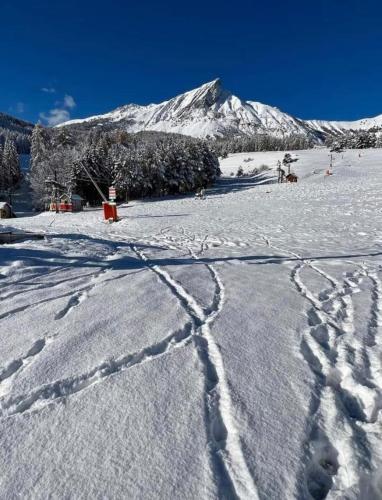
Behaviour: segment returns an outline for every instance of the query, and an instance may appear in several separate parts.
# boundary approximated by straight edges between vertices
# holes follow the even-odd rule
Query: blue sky
[[[305,0],[229,1],[117,0],[67,0],[60,2],[54,0],[12,1],[2,0],[0,22],[1,75],[0,80],[0,110],[34,122],[40,119],[45,123],[102,113],[131,102],[142,104],[162,101],[218,77],[222,78],[224,87],[241,97],[274,105],[301,118],[353,119],[382,114],[381,86],[382,80],[382,2],[375,0]]]

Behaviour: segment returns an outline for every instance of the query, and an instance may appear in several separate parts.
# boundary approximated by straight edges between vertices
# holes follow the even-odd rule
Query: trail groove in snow
[[[329,495],[341,495],[360,485],[363,471],[371,473],[371,457],[374,451],[362,424],[375,424],[380,405],[380,390],[369,380],[358,364],[365,353],[362,345],[355,335],[354,328],[354,313],[351,295],[359,291],[358,284],[361,278],[359,270],[347,275],[342,286],[325,272],[324,275],[332,285],[332,293],[322,292],[322,300],[316,297],[301,280],[301,273],[304,263],[300,263],[291,271],[291,279],[299,293],[310,302],[312,307],[307,314],[310,327],[301,342],[301,352],[316,377],[315,393],[311,407],[312,422],[309,440],[311,458],[306,470],[307,489],[314,499],[322,499]],[[316,266],[309,267],[319,272]]]
[[[0,264],[2,341],[9,355],[0,369],[0,415],[3,419],[1,492],[7,497],[15,491],[15,470],[25,480],[23,487],[41,497],[49,488],[59,457],[72,456],[74,461],[62,461],[62,477],[73,477],[74,482],[55,482],[57,496],[75,496],[92,489],[101,491],[107,474],[112,496],[118,497],[118,485],[134,497],[137,475],[132,469],[120,471],[134,453],[137,470],[145,475],[142,494],[148,498],[157,492],[155,471],[159,465],[166,481],[157,485],[170,497],[174,476],[183,478],[179,486],[196,498],[324,498],[330,500],[368,498],[381,464],[381,386],[382,242],[380,200],[382,151],[361,152],[374,160],[371,165],[361,163],[357,152],[345,152],[348,157],[329,179],[322,176],[329,157],[327,151],[298,152],[299,185],[258,186],[252,181],[241,183],[233,177],[227,186],[216,185],[203,203],[187,197],[139,201],[120,208],[121,222],[113,225],[102,224],[99,210],[55,217],[56,235],[37,242],[0,248],[6,260]],[[88,450],[88,430],[99,422],[108,402],[127,404],[114,377],[146,362],[144,369],[129,372],[146,399],[153,401],[149,381],[156,375],[160,355],[163,380],[179,366],[181,379],[172,385],[174,410],[161,412],[166,419],[166,433],[193,440],[180,447],[176,439],[157,442],[155,433],[157,404],[149,408],[136,395],[132,418],[115,424],[106,438],[101,432]],[[242,164],[247,171],[263,163],[273,168],[284,152],[233,155],[225,169],[228,174]],[[102,350],[102,314],[112,301],[114,290],[121,294],[113,308],[127,303],[126,311],[116,311],[107,355]],[[104,447],[117,451],[117,461],[102,460],[102,476],[91,475],[93,463],[74,452],[80,448],[87,455]],[[12,220],[12,226],[39,230],[52,219],[50,214]],[[62,340],[64,356],[44,343],[42,328],[67,333]],[[105,381],[100,415],[92,413],[93,400],[100,392],[90,387]],[[153,340],[140,341],[133,325],[142,318]],[[189,394],[195,401],[195,414],[183,414],[181,403]],[[89,289],[95,272],[108,268],[111,272],[99,279],[96,292]],[[196,387],[184,373],[179,361],[190,356],[185,372],[200,377]],[[246,346],[245,359],[256,363],[248,370],[240,364],[242,350],[236,338]],[[143,442],[149,448],[152,467],[147,468],[145,455],[138,452]],[[122,252],[110,263],[104,258],[113,246]],[[18,326],[27,326],[29,331],[13,345]],[[44,437],[55,434],[54,449],[44,448]],[[86,468],[80,484],[75,482],[77,464]],[[73,326],[77,321],[89,322],[83,335]],[[146,309],[160,303],[163,309],[145,317]],[[133,243],[148,259],[144,261],[130,250]],[[121,342],[140,342],[137,347],[121,349]],[[133,294],[137,286],[147,300],[140,302]],[[267,336],[253,335],[253,328],[266,332]],[[84,360],[74,351],[78,347],[86,353]],[[128,448],[118,437],[132,438]],[[177,324],[168,326],[174,313]],[[135,281],[127,276],[141,272]],[[181,473],[190,464],[190,475]],[[68,404],[51,412],[60,402]],[[284,330],[292,334],[279,339]],[[31,457],[37,467],[28,467]],[[40,313],[47,323],[41,326]]]
[[[107,268],[105,269],[101,269],[95,273],[91,274],[91,278],[89,281],[90,284],[79,290],[73,292],[64,308],[55,314],[55,321],[63,318],[68,314],[76,307],[89,297],[89,292],[96,288],[100,284],[99,280],[101,276],[108,272],[110,270]]]
[[[0,415],[4,418],[30,410],[40,409],[56,400],[61,400],[79,392],[111,375],[124,371],[138,364],[149,361],[168,352],[174,348],[186,345],[195,328],[194,319],[181,329],[171,333],[161,341],[145,347],[141,350],[134,353],[130,353],[116,360],[112,359],[104,362],[87,372],[80,375],[46,384],[33,390],[27,394],[6,397],[9,392],[9,383],[6,390],[4,385],[5,381],[10,382],[11,377],[15,376],[31,357],[32,353],[37,354],[37,350],[32,348],[24,358],[12,361],[9,365],[0,372],[0,384],[2,381],[3,391],[0,398]],[[93,273],[91,281],[95,282],[74,291],[29,305],[28,307],[66,296],[70,297],[66,306],[56,315],[55,319],[61,319],[86,298],[89,291],[99,284],[98,278],[109,269],[105,268]],[[46,346],[38,341],[37,345]],[[195,308],[199,307],[195,302]],[[127,276],[123,273],[122,277]],[[6,315],[11,314],[9,311]]]
[[[219,496],[231,498],[258,498],[257,488],[249,471],[241,447],[239,433],[235,421],[231,399],[225,373],[223,360],[220,350],[211,333],[210,327],[222,309],[224,301],[224,287],[216,270],[210,265],[206,265],[215,284],[215,293],[211,309],[207,315],[193,297],[161,267],[150,264],[150,261],[139,248],[133,246],[133,250],[142,260],[146,262],[149,268],[158,275],[159,279],[167,285],[191,318],[194,328],[192,335],[199,357],[202,363],[205,376],[205,396],[207,434],[210,440],[211,464],[218,490]],[[197,260],[197,256],[191,249],[187,248],[192,257]]]
[[[213,441],[213,445],[218,451],[223,453],[223,458],[233,484],[235,493],[241,498],[258,498],[257,488],[247,466],[241,446],[238,427],[235,421],[234,411],[224,367],[224,361],[219,347],[215,341],[210,328],[213,323],[223,308],[225,295],[224,286],[216,269],[211,264],[205,264],[215,285],[215,292],[211,308],[201,328],[201,333],[206,342],[197,343],[201,358],[204,362],[207,380],[206,390],[208,423]],[[197,253],[188,245],[188,251],[193,259],[198,260],[207,248],[208,234],[200,241],[200,247]],[[195,243],[195,236],[188,236],[190,243]],[[182,234],[186,237],[186,231],[181,227]],[[199,350],[205,348],[205,353]]]
[[[55,320],[61,319],[67,315],[72,309],[82,303],[88,296],[88,292],[94,289],[100,283],[99,278],[110,270],[109,266],[99,263],[97,271],[57,281],[45,283],[41,283],[31,289],[24,290],[6,295],[1,297],[1,301],[6,301],[15,296],[25,294],[31,291],[40,290],[52,289],[60,285],[69,281],[72,283],[87,278],[84,285],[68,292],[60,293],[44,299],[26,304],[0,314],[0,320],[8,317],[18,312],[22,312],[30,309],[62,298],[69,297],[68,302],[64,308],[56,313]],[[69,269],[71,266],[65,266],[42,274],[42,276],[49,275],[50,279],[52,274]],[[114,249],[111,253],[106,256],[105,261],[111,260],[118,251],[118,249]],[[36,279],[37,275],[28,279],[21,280],[15,283],[20,284]],[[82,261],[82,266],[90,262],[90,258]]]
[[[48,344],[54,341],[56,334],[50,334],[35,341],[24,357],[13,360],[8,365],[8,366],[0,370],[0,399],[10,393],[13,381],[20,373],[23,370],[39,355]]]
[[[304,258],[297,253],[273,244],[270,238],[261,233],[260,237],[268,247],[284,254],[288,254],[298,261],[291,271],[290,278],[296,289],[312,306],[307,312],[308,330],[301,340],[301,354],[311,369],[316,379],[310,409],[311,416],[307,424],[308,462],[305,468],[306,494],[317,500],[342,497],[347,494],[351,495],[365,487],[363,482],[365,475],[377,473],[372,467],[373,459],[380,455],[379,445],[382,440],[382,433],[377,420],[382,407],[381,361],[382,352],[360,342],[354,328],[354,311],[352,295],[360,291],[358,286],[363,276],[368,276],[372,283],[371,299],[372,303],[369,316],[367,344],[375,345],[373,340],[381,332],[382,286],[376,272],[368,273],[366,266],[346,274],[341,283],[319,267],[313,260]],[[322,290],[317,297],[301,279],[301,272],[306,266],[327,281],[330,289]],[[370,435],[374,435],[378,445],[371,442]],[[353,262],[347,262],[354,266],[359,266]]]
[[[50,297],[17,307],[0,314],[0,320],[8,317],[19,312],[23,312],[62,298],[69,297],[69,302],[67,306],[65,306],[64,310],[57,313],[57,318],[55,319],[60,319],[65,315],[76,305],[76,301],[74,297],[78,297],[78,298],[90,290],[94,288],[95,285],[86,285],[79,288],[73,292],[73,291],[66,292],[54,295]],[[77,301],[80,303],[80,300]],[[63,316],[60,316],[61,313]]]
[[[154,359],[165,354],[171,350],[186,345],[192,330],[192,324],[188,323],[185,327],[170,334],[162,340],[140,350],[117,359],[111,359],[102,363],[91,370],[83,374],[46,384],[33,390],[27,394],[9,397],[0,399],[0,416],[3,418],[22,413],[29,410],[40,409],[57,400],[63,400],[113,375],[124,371],[134,366]]]

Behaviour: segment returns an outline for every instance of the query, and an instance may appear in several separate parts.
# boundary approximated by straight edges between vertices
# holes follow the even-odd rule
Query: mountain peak
[[[221,78],[219,77],[215,79],[205,83],[200,88],[204,87],[205,88],[212,88],[221,87],[222,83]]]
[[[188,93],[193,96],[192,105],[198,107],[210,107],[218,103],[223,101],[228,98],[231,94],[227,91],[223,89],[220,77],[213,80],[204,84],[198,88]]]
[[[346,129],[359,128],[367,129],[373,126],[382,126],[382,121],[380,117],[352,122],[335,122],[305,121],[283,112],[279,109],[259,102],[242,100],[223,88],[221,78],[216,78],[194,89],[181,94],[161,103],[144,106],[131,104],[117,109],[106,114],[72,121],[59,125],[62,126],[85,122],[91,122],[95,126],[113,124],[131,133],[146,130],[180,133],[197,137],[218,137],[253,136],[260,133],[283,137],[293,135],[308,137],[319,142],[325,136],[331,133],[338,133]]]

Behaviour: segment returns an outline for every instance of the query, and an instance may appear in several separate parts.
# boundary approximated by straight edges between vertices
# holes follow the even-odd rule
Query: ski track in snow
[[[156,265],[151,265],[149,260],[140,249],[133,247],[134,251],[158,276],[176,297],[191,319],[193,327],[190,333],[202,365],[205,378],[205,395],[206,429],[209,442],[211,466],[220,498],[258,498],[258,492],[248,468],[241,448],[238,430],[235,422],[232,405],[221,352],[212,335],[210,327],[222,309],[224,301],[224,287],[216,270],[210,265],[206,265],[215,286],[215,292],[211,307],[207,315],[191,294],[177,281],[172,278],[167,271]],[[198,257],[192,249],[187,247],[188,252],[193,259],[197,261]]]
[[[208,434],[212,440],[213,452],[218,460],[218,467],[224,465],[234,488],[232,495],[241,498],[258,498],[258,492],[245,460],[240,441],[238,426],[235,421],[233,405],[231,400],[228,383],[225,372],[223,358],[220,350],[212,335],[210,327],[223,308],[224,300],[224,287],[219,275],[213,266],[205,264],[215,285],[215,293],[212,306],[200,329],[200,335],[195,336],[196,344],[199,356],[204,366],[206,381],[206,409]],[[206,248],[207,234],[200,243],[200,250],[196,253],[192,248],[188,247],[189,254],[196,261]],[[190,243],[195,243],[195,236],[189,237]],[[186,236],[185,229],[181,228],[182,234]],[[222,455],[224,463],[219,463]],[[226,485],[229,481],[225,481],[222,486]]]
[[[119,358],[106,361],[86,373],[43,385],[23,395],[9,395],[13,379],[38,355],[42,352],[46,345],[54,340],[55,334],[36,341],[25,356],[12,362],[0,372],[0,418],[8,418],[29,411],[40,410],[55,401],[63,402],[69,397],[107,378],[144,362],[150,361],[175,349],[189,344],[192,340],[201,362],[205,380],[205,396],[206,430],[209,441],[210,460],[219,496],[231,498],[258,498],[258,493],[245,461],[235,420],[221,353],[211,333],[210,327],[222,309],[224,301],[224,287],[215,269],[211,265],[205,264],[215,285],[215,292],[211,306],[206,313],[189,292],[164,269],[156,265],[152,265],[144,252],[131,244],[131,248],[141,261],[158,276],[159,280],[167,286],[189,316],[189,320],[183,328],[171,333],[162,340],[138,351]],[[55,315],[56,320],[62,319],[74,308],[85,300],[90,290],[96,286],[101,275],[107,272],[108,268],[99,270],[91,275],[92,283],[70,293],[61,294],[61,297],[69,296],[69,300],[64,308]],[[47,299],[16,309],[23,310],[58,298]],[[198,260],[198,255],[187,247],[187,251],[193,259]],[[174,240],[167,248],[179,250],[179,243],[174,245]],[[201,244],[199,255],[203,252],[206,236]],[[12,314],[14,310],[3,314],[0,318]]]
[[[122,372],[136,365],[149,361],[162,355],[175,347],[180,347],[186,345],[191,329],[191,324],[187,324],[184,328],[170,334],[164,339],[141,350],[127,355],[117,359],[111,359],[102,363],[91,370],[83,374],[46,384],[36,389],[25,395],[15,396],[0,399],[0,414],[2,418],[7,418],[24,412],[30,410],[40,410],[55,401],[63,401],[67,398],[107,378],[112,375]]]
[[[291,269],[290,279],[297,291],[310,305],[307,314],[308,327],[301,341],[301,354],[315,376],[314,394],[310,406],[310,418],[307,424],[307,459],[304,474],[307,492],[313,499],[338,498],[360,483],[362,471],[373,472],[370,465],[375,446],[367,437],[371,427],[382,438],[377,419],[382,406],[382,376],[380,354],[382,346],[382,283],[376,270],[363,265],[339,281],[318,267],[314,260],[304,259],[296,253],[274,245],[266,236],[257,234],[268,247],[293,257],[298,263]],[[40,410],[55,401],[65,402],[67,398],[109,377],[188,345],[194,345],[204,373],[206,430],[209,443],[210,462],[220,498],[259,498],[258,491],[245,461],[220,349],[211,332],[211,327],[224,305],[224,286],[214,266],[201,261],[210,274],[215,290],[211,306],[205,310],[187,289],[163,268],[153,263],[139,247],[139,243],[160,243],[167,250],[186,251],[196,262],[210,246],[249,246],[245,241],[234,241],[207,235],[201,238],[189,234],[181,227],[181,238],[170,232],[172,228],[168,226],[150,238],[133,239],[129,247],[172,293],[190,318],[181,329],[170,333],[163,339],[136,352],[114,359],[107,360],[85,373],[43,385],[23,395],[11,395],[11,388],[13,379],[32,362],[57,335],[47,336],[35,342],[24,357],[14,360],[0,371],[0,418],[8,418],[30,411]],[[99,279],[111,268],[106,267],[78,278],[90,277],[89,283],[77,290],[14,309],[0,315],[0,319],[16,312],[64,297],[69,297],[67,304],[55,316],[56,321],[62,319],[85,300],[93,288],[105,281]],[[355,335],[352,295],[359,292],[358,286],[363,279],[369,279],[371,286],[371,305],[365,342],[361,342]],[[311,292],[301,276],[301,271],[307,267],[328,281],[328,287],[317,295]],[[62,281],[45,286],[58,286]]]
[[[20,372],[24,368],[31,362],[33,357],[41,353],[44,347],[58,335],[52,335],[36,341],[25,357],[12,361],[7,367],[0,371],[0,418],[6,418],[32,410],[40,410],[55,401],[63,401],[67,398],[105,379],[110,376],[124,371],[134,366],[154,359],[168,352],[174,348],[178,348],[189,344],[194,327],[193,323],[190,321],[181,329],[170,333],[163,339],[136,352],[128,354],[117,359],[111,359],[104,362],[87,372],[82,374],[46,384],[31,391],[27,394],[7,397],[10,391],[10,383]],[[104,268],[91,275],[93,283],[69,293],[61,295],[61,297],[70,297],[66,306],[54,316],[56,320],[62,319],[75,307],[82,303],[88,296],[89,291],[105,281],[98,282],[100,277],[110,269]],[[29,306],[39,305],[49,300],[45,300]],[[129,273],[117,277],[126,277]],[[8,382],[5,388],[4,382]]]
[[[86,294],[86,292],[94,288],[95,284],[91,285],[88,284],[82,287],[81,287],[76,290],[62,293],[34,302],[6,311],[0,314],[0,320],[10,316],[18,312],[22,312],[56,300],[61,298],[70,297],[66,312],[58,312],[55,319],[59,319],[65,315],[75,305],[76,299],[73,297],[78,297],[78,303],[81,302],[80,297]],[[49,283],[38,288],[39,289],[51,289],[68,281],[75,281],[83,279],[85,277],[89,277],[88,283],[91,283],[108,270],[108,268],[101,268],[95,273],[90,273],[86,275],[83,275],[62,280],[57,282]],[[28,289],[17,293],[18,294],[24,294],[37,289],[35,288],[32,290]],[[7,296],[1,298],[3,301],[11,299],[15,294]]]
[[[379,411],[382,407],[380,385],[375,383],[373,373],[368,374],[364,366],[370,364],[368,353],[354,332],[354,313],[351,296],[359,291],[358,285],[365,274],[359,271],[348,273],[342,284],[310,263],[297,263],[291,273],[291,280],[300,294],[311,303],[311,307],[307,313],[309,328],[301,342],[301,353],[316,377],[315,392],[311,406],[311,421],[309,436],[309,449],[310,461],[306,469],[306,486],[313,499],[322,499],[329,495],[335,497],[358,486],[361,480],[362,471],[371,472],[371,457],[374,451],[363,426],[375,424]],[[332,288],[331,292],[324,291],[318,299],[303,282],[301,278],[301,270],[307,265],[326,278]],[[374,292],[370,323],[374,336],[377,329],[375,311],[381,306],[375,304],[379,297],[379,293]],[[374,363],[374,372],[379,374],[381,367],[376,368]]]
[[[38,283],[35,287],[1,296],[1,301],[4,302],[12,298],[17,295],[23,295],[37,290],[46,289],[52,289],[67,282],[74,282],[88,278],[87,283],[82,287],[44,299],[24,305],[4,312],[0,314],[0,320],[10,316],[18,312],[22,312],[27,310],[61,298],[69,297],[68,302],[64,308],[56,313],[55,320],[61,319],[67,315],[72,309],[80,304],[89,296],[89,292],[95,288],[108,280],[100,280],[102,276],[111,270],[110,266],[99,265],[97,271],[64,279],[47,283]],[[36,275],[29,278],[7,284],[8,287],[18,284],[24,284],[39,277],[49,275],[50,278],[52,274],[63,271],[65,271],[70,268],[70,265],[61,267],[52,271],[48,271],[40,275]],[[105,257],[106,262],[112,260],[118,252],[118,247]],[[90,263],[90,259],[82,262],[84,264]],[[128,274],[126,274],[116,278],[124,277]]]
[[[80,290],[73,292],[64,308],[57,312],[54,319],[57,320],[64,318],[68,314],[76,307],[89,297],[89,293],[93,290],[98,286],[104,282],[99,280],[105,274],[110,271],[109,267],[104,269],[101,269],[95,273],[91,274],[90,284],[84,287]]]
[[[49,283],[30,283],[27,289],[20,290],[15,292],[11,292],[8,294],[3,294],[0,298],[1,302],[15,297],[21,295],[39,290],[44,290],[50,288],[54,288],[70,281],[71,282],[82,279],[88,277],[93,277],[95,273],[88,273],[86,274],[80,275],[76,277],[67,278]],[[25,284],[25,282],[20,282],[19,284]],[[59,271],[67,269],[64,268]],[[8,286],[13,286],[12,284]]]
[[[341,283],[318,267],[313,260],[305,259],[293,251],[274,245],[267,236],[257,233],[266,246],[294,258],[299,262],[291,269],[290,278],[296,289],[310,304],[307,314],[308,329],[301,341],[301,354],[315,376],[315,386],[310,408],[307,437],[307,463],[305,467],[305,494],[316,500],[327,498],[343,498],[346,493],[358,491],[365,474],[371,475],[376,472],[372,467],[373,456],[380,456],[379,450],[382,434],[378,418],[382,405],[382,283],[375,268],[371,272],[366,265],[348,262],[359,269],[345,275]],[[360,291],[358,286],[365,277],[371,281],[371,308],[369,313],[368,334],[364,344],[357,338],[354,329],[354,310],[351,296]],[[328,289],[323,290],[317,297],[301,279],[301,272],[306,266],[328,281]],[[374,434],[376,443],[371,442],[369,433]]]
[[[14,379],[33,362],[38,355],[44,350],[47,345],[54,341],[57,334],[50,334],[35,341],[25,356],[14,360],[4,368],[0,370],[0,398],[3,398],[10,393]]]
[[[301,352],[315,376],[316,382],[310,409],[310,420],[308,424],[308,463],[305,469],[306,494],[315,500],[329,497],[337,498],[361,484],[363,472],[372,473],[372,457],[376,452],[375,445],[369,441],[368,433],[373,425],[373,433],[382,437],[377,420],[382,406],[380,353],[372,349],[379,341],[382,312],[382,285],[376,270],[369,272],[365,265],[339,281],[318,267],[314,260],[305,259],[295,252],[276,246],[265,235],[258,235],[268,247],[291,257],[298,263],[292,268],[290,278],[296,289],[311,306],[307,313],[308,330],[301,342]],[[363,345],[355,335],[352,295],[359,292],[358,283],[367,276],[372,284],[372,304],[369,316],[367,345]],[[181,232],[191,245],[201,245],[198,251],[187,248],[192,258],[198,259],[209,246],[249,246],[245,241],[228,242],[225,238],[210,237],[206,234],[203,238],[189,237],[181,227]],[[316,296],[302,280],[301,272],[306,266],[328,282],[328,287]],[[168,228],[155,239],[166,245],[176,246],[177,238],[168,234]],[[208,362],[202,355],[202,360],[209,373]],[[211,407],[207,385],[207,408]],[[212,266],[204,264],[210,272],[216,272]],[[207,417],[210,423],[212,418],[207,411]],[[358,268],[358,263],[347,261]],[[233,478],[236,474],[230,470],[230,474]],[[224,370],[220,379],[224,380]]]
[[[216,270],[209,263],[205,265],[214,283],[215,291],[211,306],[205,311],[190,293],[162,267],[152,264],[142,250],[133,244],[129,246],[145,265],[156,274],[158,278],[176,298],[189,317],[189,321],[181,329],[171,333],[161,341],[145,347],[141,350],[116,359],[107,360],[86,373],[43,385],[23,395],[9,395],[12,380],[36,355],[40,353],[48,342],[53,341],[53,336],[37,342],[24,358],[14,361],[1,372],[2,392],[0,392],[0,418],[8,418],[29,411],[40,410],[55,401],[63,402],[69,397],[107,378],[144,362],[150,361],[175,349],[188,345],[192,342],[196,349],[205,379],[205,393],[204,397],[207,433],[211,467],[219,496],[227,498],[258,498],[257,489],[249,471],[241,448],[240,439],[232,405],[221,352],[211,333],[211,326],[223,307],[224,299],[224,287]],[[54,316],[56,320],[62,319],[85,300],[92,289],[98,285],[100,276],[109,270],[104,268],[91,275],[90,283],[68,294],[69,299],[65,307]],[[196,261],[207,247],[207,234],[201,242],[199,252],[194,252],[187,243],[196,244],[195,235],[191,241],[182,228],[184,239],[180,240],[162,231],[157,237],[161,244],[165,243],[167,249],[183,250]],[[46,300],[25,307],[37,306]],[[3,317],[13,313],[9,311]]]
[[[37,289],[50,289],[68,281],[73,282],[84,278],[89,277],[88,284],[76,290],[72,291],[19,307],[1,314],[0,320],[9,316],[17,312],[24,311],[30,308],[37,307],[48,302],[69,296],[66,306],[55,314],[54,319],[59,320],[63,318],[84,301],[89,296],[89,292],[100,284],[99,279],[103,275],[110,270],[107,268],[100,268],[95,272],[50,283],[42,284]],[[5,397],[11,393],[12,385],[15,379],[26,367],[32,363],[37,355],[40,355],[47,345],[54,341],[58,333],[47,335],[35,341],[25,356],[11,361],[5,368],[0,369],[0,408]],[[71,266],[65,266],[42,274],[50,276],[59,271],[67,270]],[[1,298],[3,301],[8,300],[13,297],[16,293]],[[21,294],[36,290],[34,287],[33,290],[24,290],[17,293]],[[116,251],[114,251],[106,257],[109,259],[115,255]],[[27,280],[28,281],[35,279],[35,276]]]

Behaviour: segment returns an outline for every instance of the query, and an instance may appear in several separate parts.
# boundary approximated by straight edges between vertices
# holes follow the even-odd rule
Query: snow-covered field
[[[222,161],[222,170],[227,176],[241,164],[246,171],[265,163],[274,169],[251,178],[222,178],[203,201],[190,197],[134,202],[119,210],[122,220],[112,225],[103,223],[100,210],[65,215],[45,214],[0,222],[4,225],[46,233],[46,239],[0,246],[0,498],[111,498],[159,498],[324,499],[381,499],[382,493],[382,150],[350,151],[335,156],[334,176],[324,177],[329,159],[325,148],[299,152],[293,170],[300,176],[297,185],[274,184],[275,166],[284,153],[249,153],[234,155]]]

